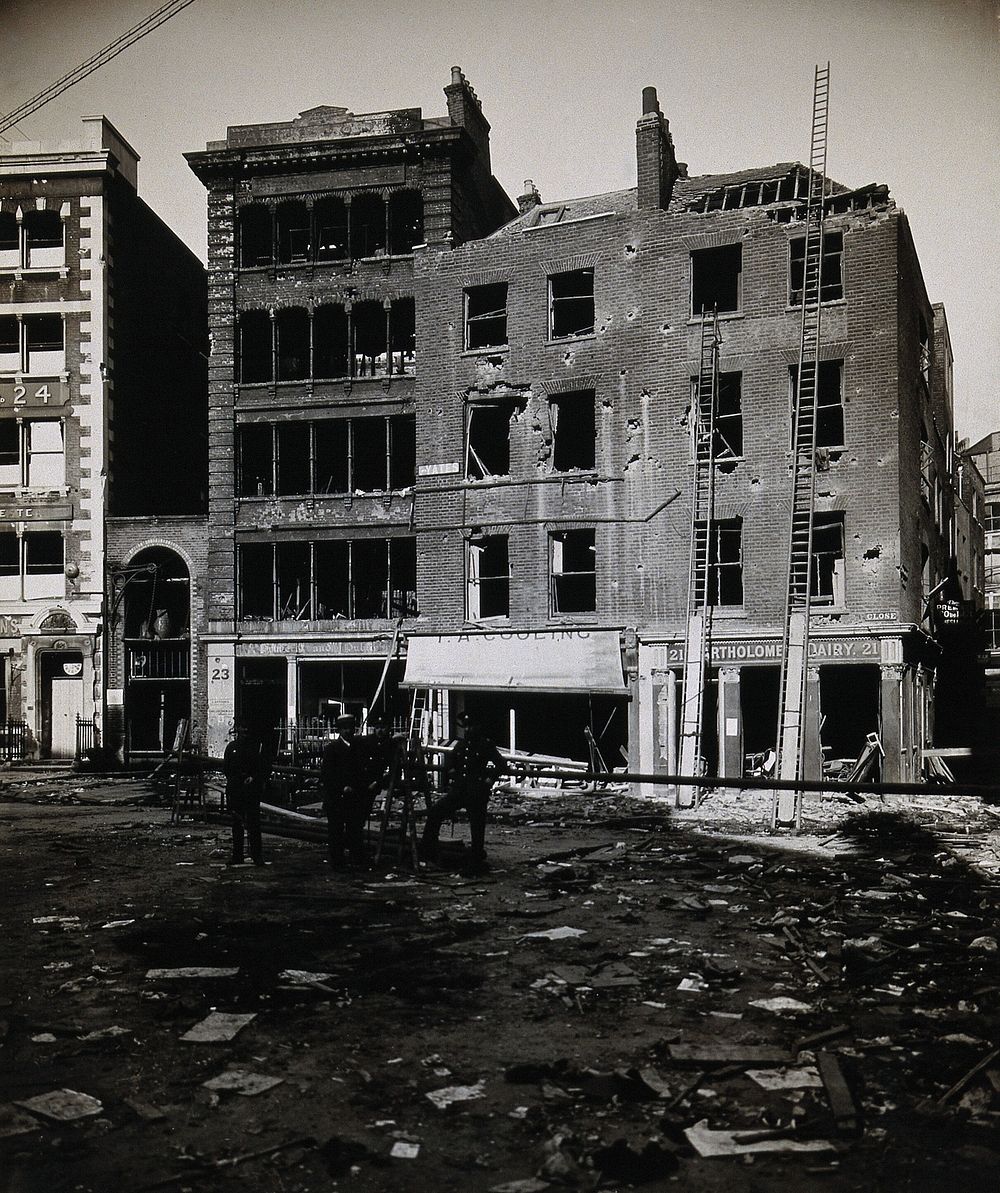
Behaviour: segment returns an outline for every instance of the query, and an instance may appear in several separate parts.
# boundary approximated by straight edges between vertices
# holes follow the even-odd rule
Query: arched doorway
[[[164,753],[172,748],[181,722],[189,723],[191,711],[190,575],[183,559],[167,547],[149,547],[136,554],[127,565],[133,574],[124,593],[125,717],[125,747],[127,756]],[[146,568],[145,574],[136,570]]]

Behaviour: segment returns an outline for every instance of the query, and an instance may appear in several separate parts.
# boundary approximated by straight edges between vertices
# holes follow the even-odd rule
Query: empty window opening
[[[595,467],[596,452],[595,395],[593,390],[554,395],[548,400],[553,437],[553,467],[554,471],[591,470]]]
[[[412,617],[418,614],[417,593],[416,539],[412,537],[398,537],[389,540],[389,569],[390,603],[389,616],[393,618]]]
[[[410,413],[389,418],[390,444],[390,489],[398,490],[410,487],[415,483],[416,463],[416,417]]]
[[[468,422],[466,463],[466,475],[470,480],[510,475],[510,443],[511,421],[516,409],[516,403],[509,399],[495,402],[469,404],[467,416]]]
[[[373,492],[384,491],[387,487],[388,441],[388,424],[385,418],[374,417],[355,419],[351,422],[352,440],[352,492]]]
[[[240,601],[240,617],[246,619],[274,620],[274,546],[270,543],[247,543],[240,546],[238,558],[238,589]]]
[[[311,228],[310,213],[305,203],[284,203],[276,209],[276,226],[278,257],[278,264],[297,264],[311,261]]]
[[[314,424],[315,446],[315,488],[317,493],[347,493],[349,489],[349,421],[345,419],[320,421]]]
[[[25,478],[28,487],[56,489],[65,486],[65,464],[64,429],[61,421],[51,419],[26,422],[22,426],[25,455]]]
[[[270,265],[274,263],[273,226],[273,219],[271,210],[259,203],[240,208],[238,215],[238,234],[240,267],[247,268]]]
[[[307,620],[311,614],[311,551],[309,542],[286,542],[276,543],[277,615],[279,620]]]
[[[278,495],[295,495],[308,494],[311,490],[311,447],[310,424],[306,422],[290,422],[276,425],[277,491]]]
[[[350,579],[349,542],[345,540],[326,540],[314,544],[314,557],[316,604],[316,618],[326,620],[350,617]]]
[[[845,434],[843,392],[843,361],[819,361],[816,370],[815,441],[816,447],[839,448],[845,445]],[[791,368],[792,410],[793,419],[798,398],[798,366]],[[812,364],[806,364],[806,375],[807,379],[812,371]],[[804,392],[804,398],[808,396],[808,387]]]
[[[245,311],[239,315],[239,380],[247,384],[273,381],[272,319],[267,311]]]
[[[388,614],[387,588],[388,582],[388,556],[386,540],[363,539],[353,541],[351,547],[351,576],[352,614],[354,618],[385,618]]]
[[[931,504],[933,485],[933,458],[925,422],[921,418],[919,432],[920,436],[919,443],[919,460],[921,496],[929,508]]]
[[[742,379],[741,372],[727,372],[719,374],[718,383],[714,450],[716,461],[723,462],[728,459],[741,458],[743,454]]]
[[[400,375],[414,375],[416,370],[415,302],[413,298],[402,298],[392,302],[390,309],[390,372]]]
[[[0,532],[0,599],[15,600],[21,599],[21,551],[20,540],[15,532]]]
[[[509,616],[510,610],[509,596],[510,574],[508,535],[489,535],[469,540],[467,552],[467,617],[471,620]]]
[[[594,269],[585,269],[551,275],[549,279],[550,335],[553,339],[594,333],[595,321],[594,290]]]
[[[412,253],[414,246],[423,242],[423,202],[422,195],[415,191],[406,190],[392,193],[389,198],[389,217],[390,253],[402,255]]]
[[[273,492],[273,444],[272,425],[264,423],[245,424],[239,428],[238,444],[239,448],[239,492],[242,497],[270,496]]]
[[[21,428],[19,423],[11,418],[0,419],[0,486],[20,486],[22,478],[21,461]]]
[[[62,317],[57,314],[24,316],[22,324],[25,344],[24,358],[25,372],[39,374],[51,371],[61,371],[64,366],[64,326]]]
[[[742,257],[742,244],[733,244],[720,247],[691,251],[691,278],[692,312],[693,316],[701,316],[716,310],[721,313],[739,311],[741,304]]]
[[[507,317],[508,286],[506,282],[472,287],[465,290],[465,349],[469,350],[506,345],[508,341]]]
[[[918,335],[919,333],[918,365],[921,376],[925,384],[929,386],[931,357],[929,332],[927,323],[921,312],[918,316],[919,320]]]
[[[831,232],[824,235],[822,257],[821,286],[820,294],[822,302],[843,299],[843,278],[842,269],[843,247],[843,234],[838,232]],[[802,305],[803,294],[806,238],[801,236],[790,240],[790,272],[789,276],[790,294],[790,305]]]
[[[65,590],[64,571],[65,564],[63,535],[58,531],[26,532],[23,538],[24,550],[24,595],[26,599],[64,595]]]
[[[576,529],[550,533],[551,613],[558,614],[596,611],[596,546],[594,529]]]
[[[812,604],[842,606],[845,598],[844,517],[842,512],[814,513],[812,555],[811,598]]]
[[[357,377],[368,377],[384,374],[386,370],[387,326],[387,313],[383,303],[371,300],[356,303],[352,309],[353,337],[353,375]]]
[[[20,335],[20,324],[16,316],[0,316],[0,369],[7,371],[18,371],[21,366]]]
[[[316,244],[316,256],[318,261],[334,261],[346,259],[349,254],[348,208],[342,199],[331,196],[318,201],[315,206]]]
[[[25,239],[25,266],[29,268],[34,265],[49,265],[63,261],[64,229],[63,222],[58,212],[53,210],[36,211],[25,214],[23,226]]]
[[[0,212],[0,254],[4,254],[8,257],[12,256],[16,258],[19,253],[19,229],[15,214],[8,212]],[[16,260],[12,261],[4,260],[3,264],[17,264]]]
[[[742,521],[738,519],[717,520],[711,524],[709,540],[708,579],[708,603],[712,606],[742,606],[743,597]]]
[[[304,308],[291,308],[278,311],[275,317],[277,360],[277,381],[305,380],[310,376],[310,323],[309,314]]]
[[[386,205],[380,195],[362,194],[354,197],[351,204],[350,218],[351,257],[356,258],[364,258],[386,252]]]
[[[313,376],[318,379],[329,379],[349,376],[347,311],[341,304],[327,304],[315,308],[313,319]]]

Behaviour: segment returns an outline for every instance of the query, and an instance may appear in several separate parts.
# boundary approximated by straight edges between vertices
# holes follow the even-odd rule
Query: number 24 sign
[[[0,381],[0,409],[7,408],[61,406],[66,403],[66,386],[60,381],[35,381],[27,383],[22,382]]]

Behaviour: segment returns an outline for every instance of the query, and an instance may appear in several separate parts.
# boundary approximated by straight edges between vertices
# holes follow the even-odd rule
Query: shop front
[[[933,644],[916,630],[902,628],[894,633],[866,629],[854,634],[814,634],[810,639],[804,718],[803,773],[808,780],[839,774],[861,755],[870,736],[877,735],[883,750],[877,773],[886,781],[910,781],[920,778],[922,749],[931,743],[930,711],[933,686]],[[702,739],[702,773],[734,780],[752,770],[755,758],[777,748],[782,641],[763,637],[752,639],[722,638],[712,642],[705,694]],[[639,683],[640,769],[646,773],[677,774],[683,644],[674,641],[639,643]]]
[[[608,770],[625,765],[629,739],[629,694],[624,674],[621,636],[617,630],[565,630],[547,631],[490,631],[435,635],[410,635],[407,646],[407,663],[403,687],[432,692],[431,706],[436,714],[435,737],[452,737],[454,718],[460,711],[470,712],[502,749],[574,760]]]

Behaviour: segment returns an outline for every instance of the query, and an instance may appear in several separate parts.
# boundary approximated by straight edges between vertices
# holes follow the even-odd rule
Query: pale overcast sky
[[[1000,0],[464,0],[196,0],[168,23],[29,118],[19,128],[28,139],[70,139],[83,115],[104,112],[141,155],[140,193],[202,258],[205,250],[205,196],[181,155],[225,136],[226,125],[288,119],[313,106],[329,103],[361,112],[420,106],[427,116],[443,115],[451,65],[460,65],[476,89],[492,126],[493,170],[512,197],[530,176],[547,201],[635,185],[634,134],[643,85],[656,85],[679,155],[696,175],[807,157],[813,67],[831,60],[829,174],[849,186],[884,181],[909,217],[930,297],[947,307],[956,358],[957,432],[975,439],[1000,426],[1000,233],[997,212],[1000,111]],[[160,0],[0,0],[0,110],[11,111],[160,6]]]

